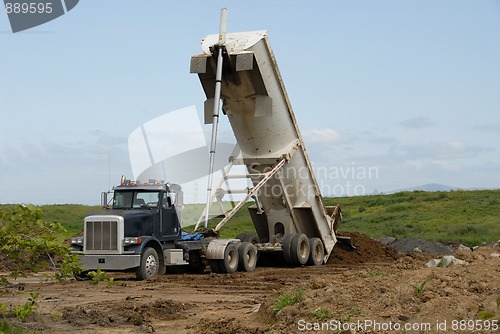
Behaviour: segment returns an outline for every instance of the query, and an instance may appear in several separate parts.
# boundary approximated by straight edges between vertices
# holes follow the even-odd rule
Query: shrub
[[[34,206],[19,205],[0,207],[0,264],[4,267],[3,270],[9,271],[12,277],[26,276],[29,272],[36,272],[50,269],[54,271],[53,277],[60,279],[73,275],[73,273],[80,271],[77,255],[71,254],[69,246],[59,241],[58,237],[66,231],[59,223],[45,222],[41,221],[42,213],[41,209]]]

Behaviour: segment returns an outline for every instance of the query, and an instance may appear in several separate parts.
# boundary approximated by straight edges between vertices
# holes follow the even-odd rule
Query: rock
[[[402,321],[407,322],[410,318],[409,316],[402,314],[401,313],[398,317],[399,320]]]
[[[412,238],[406,238],[402,239],[398,239],[387,246],[394,248],[397,252],[405,254],[410,254],[416,252],[421,252],[429,254],[438,255],[452,254],[453,253],[452,249],[440,243],[420,239]]]
[[[490,256],[494,257],[498,257],[496,258],[500,257],[500,253],[491,253]]]
[[[434,298],[434,294],[430,291],[425,291],[423,295],[422,296],[422,300],[423,302],[427,302]]]
[[[381,243],[385,245],[389,245],[390,244],[396,240],[396,238],[392,237],[384,237],[380,238],[374,239]]]
[[[492,247],[496,248],[500,247],[500,240],[492,242],[484,242],[480,245],[482,246],[487,247]]]
[[[487,289],[489,288],[487,283],[485,282],[480,282],[477,287],[477,289],[479,293],[483,293],[489,290]]]
[[[426,265],[426,267],[430,268],[437,267],[440,262],[440,259],[433,259],[429,261],[428,261]]]
[[[462,260],[458,259],[451,255],[447,255],[445,256],[444,256],[440,259],[433,259],[428,262],[427,262],[426,266],[429,268],[438,267],[449,267],[457,265],[461,265],[466,264],[466,262]]]
[[[458,265],[462,265],[466,264],[466,262],[462,260],[455,258],[454,256],[448,255],[449,256],[444,256],[441,261],[444,261],[444,263],[443,263],[445,267]]]
[[[465,251],[472,252],[472,249],[469,247],[462,244],[461,244],[457,247],[457,251]]]

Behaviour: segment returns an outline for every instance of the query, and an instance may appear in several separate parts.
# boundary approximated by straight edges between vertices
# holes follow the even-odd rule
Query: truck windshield
[[[158,208],[159,197],[160,193],[157,191],[115,191],[114,195],[113,204],[113,208],[116,209],[144,208]]]

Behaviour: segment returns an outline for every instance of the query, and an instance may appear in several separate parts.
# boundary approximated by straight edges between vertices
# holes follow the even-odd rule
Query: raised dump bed
[[[249,208],[252,220],[260,240],[258,247],[261,250],[282,248],[286,262],[303,264],[301,258],[307,254],[316,254],[309,260],[317,264],[326,262],[337,240],[335,230],[340,218],[340,208],[326,208],[323,204],[319,186],[312,170],[310,161],[304,144],[272,50],[267,37],[267,30],[241,33],[228,33],[223,47],[217,47],[219,35],[210,35],[203,39],[202,44],[203,54],[191,57],[191,72],[198,74],[206,96],[205,107],[205,122],[210,123],[213,117],[214,94],[216,81],[217,57],[220,49],[223,53],[223,64],[221,90],[222,110],[229,120],[241,152],[241,162],[246,166],[254,187],[249,190],[248,198],[253,197],[256,203]]]

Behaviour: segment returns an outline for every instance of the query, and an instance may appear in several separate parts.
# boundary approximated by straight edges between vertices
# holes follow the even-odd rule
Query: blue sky
[[[0,13],[0,203],[71,203],[94,204],[99,203],[99,193],[117,182],[122,174],[132,175],[127,144],[128,137],[139,125],[173,110],[195,105],[201,115],[204,95],[197,77],[189,73],[190,56],[201,53],[200,40],[208,34],[217,33],[220,8],[227,7],[229,11],[228,30],[236,32],[266,29],[314,167],[328,172],[325,180],[320,180],[325,196],[343,188],[345,196],[348,183],[369,194],[431,183],[439,183],[462,188],[500,188],[500,1],[191,1],[177,2],[163,1],[83,0],[70,12],[48,23],[20,33],[12,34],[4,9]],[[220,140],[230,141],[232,136],[227,122],[222,121]],[[365,178],[358,172],[371,169],[378,171]],[[208,139],[210,127],[203,126]]]

